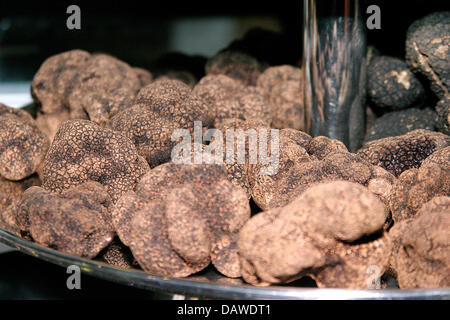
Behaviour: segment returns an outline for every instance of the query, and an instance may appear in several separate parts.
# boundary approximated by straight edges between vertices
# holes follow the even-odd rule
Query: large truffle
[[[372,165],[357,155],[348,152],[341,142],[324,137],[316,137],[309,140],[304,138],[305,134],[298,131],[294,134],[292,129],[283,129],[280,133],[278,172],[273,175],[262,175],[258,166],[250,166],[248,171],[249,181],[253,198],[255,202],[261,209],[266,210],[287,205],[311,186],[321,182],[343,180],[354,182],[367,186],[382,199],[387,203],[387,197],[395,179],[391,174],[381,168]]]
[[[413,219],[408,219],[395,224],[389,232],[392,239],[393,245],[391,264],[397,275],[398,284],[401,289],[446,287],[450,287],[450,238],[448,235],[450,228],[450,197],[446,196],[436,197],[424,204],[417,214]]]
[[[264,66],[253,57],[238,51],[227,50],[219,53],[208,60],[205,67],[205,71],[207,75],[212,75],[223,74],[240,81],[245,85],[256,85],[258,77],[264,70]]]
[[[301,69],[286,65],[281,66],[271,67],[267,69],[259,76],[257,84],[259,87],[263,88],[265,96],[272,110],[272,126],[279,129],[290,128],[301,130],[304,126],[303,93],[303,77]]]
[[[450,146],[436,151],[423,161],[420,167],[407,170],[400,175],[393,188],[390,198],[390,206],[393,218],[396,222],[413,217],[426,202],[437,196],[446,196],[450,195]]]
[[[0,103],[0,175],[5,178],[11,180],[20,180],[30,176],[37,171],[43,160],[49,146],[49,141],[45,134],[39,130],[34,120],[25,111],[19,110],[15,110]]]
[[[241,230],[238,244],[244,281],[254,284],[265,285],[272,283],[289,282],[307,275],[313,276],[321,287],[367,288],[367,269],[374,265],[378,267],[381,275],[388,265],[391,241],[380,233],[387,214],[384,204],[366,188],[357,184],[343,181],[320,184],[309,189],[287,206],[260,213],[250,219]]]
[[[438,102],[436,106],[436,111],[438,115],[437,126],[438,130],[443,133],[449,135],[450,135],[450,96],[447,98],[445,98]]]
[[[374,57],[367,70],[368,78],[368,95],[372,102],[378,107],[384,108],[401,109],[412,105],[424,97],[424,89],[421,83],[409,69],[405,62],[396,58],[385,56]]]
[[[153,169],[142,178],[135,191],[127,193],[118,201],[113,212],[113,221],[122,242],[129,247],[142,268],[148,272],[177,277],[184,277],[201,270],[211,262],[221,273],[231,277],[241,276],[236,245],[238,231],[250,216],[250,209],[248,199],[244,191],[227,180],[225,166],[213,165],[179,165],[167,163]]]
[[[93,122],[86,120],[70,120],[61,125],[45,158],[43,174],[43,187],[47,190],[54,192],[60,192],[87,181],[97,181],[104,185],[114,202],[126,191],[133,190],[138,180],[149,168],[145,159],[139,156],[133,142],[120,133],[101,127]]]
[[[413,168],[418,168],[427,157],[435,151],[450,145],[450,137],[441,133],[431,131],[422,129],[418,129],[401,136],[384,138],[365,143],[356,153],[361,157],[372,164],[382,167],[396,176],[398,176],[404,171]]]
[[[437,113],[430,109],[425,109],[423,110],[415,108],[409,108],[405,110],[396,111],[387,113],[376,119],[367,131],[364,142],[366,142],[383,138],[403,135],[411,131],[418,129],[424,129],[434,131],[437,123]]]
[[[426,16],[412,23],[408,29],[406,39],[406,59],[409,65],[414,71],[419,72],[427,77],[431,84],[431,88],[436,95],[441,99],[449,95],[450,85],[450,71],[449,67],[450,61],[450,39],[448,35],[450,34],[450,12],[436,12]]]
[[[17,210],[16,221],[22,231],[29,231],[34,241],[51,248],[69,254],[87,258],[93,258],[112,241],[114,234],[109,211],[112,205],[111,198],[101,184],[91,181],[66,190],[60,194],[55,194],[35,186],[25,191]]]
[[[175,130],[180,129],[188,129],[192,132],[196,121],[201,122],[201,125],[207,127],[212,123],[207,109],[203,101],[194,94],[192,94],[190,88],[185,84],[177,80],[162,80],[156,81],[140,90],[134,106],[116,115],[111,122],[111,126],[114,130],[122,132],[126,136],[135,144],[139,154],[145,158],[152,168],[170,160],[172,148],[177,144],[180,137],[172,139]]]

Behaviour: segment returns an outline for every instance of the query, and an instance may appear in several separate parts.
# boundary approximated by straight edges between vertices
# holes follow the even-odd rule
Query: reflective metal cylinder
[[[365,122],[366,45],[365,26],[361,18],[359,0],[304,0],[303,61],[303,68],[305,83],[304,91],[305,121],[305,129],[313,136],[325,136],[342,141],[350,150],[354,151],[361,145],[364,136]]]

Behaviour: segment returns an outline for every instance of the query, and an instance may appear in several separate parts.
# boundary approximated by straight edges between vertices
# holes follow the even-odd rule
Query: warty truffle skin
[[[441,196],[450,196],[450,146],[436,151],[423,161],[420,167],[407,170],[399,176],[392,190],[390,198],[390,207],[392,214],[393,220],[397,222],[414,217],[423,205],[434,197]]]
[[[380,166],[396,176],[409,169],[414,168],[418,168],[425,159],[435,151],[450,145],[450,137],[444,134],[423,129],[418,129],[401,136],[385,138],[371,141],[366,143],[357,151],[357,155],[374,165]]]
[[[199,271],[206,267],[211,261],[221,274],[231,277],[240,277],[240,270],[236,244],[238,231],[250,216],[250,209],[248,199],[244,191],[227,180],[225,167],[218,165],[176,165],[172,163],[166,163],[151,170],[142,178],[134,192],[128,192],[119,199],[112,214],[114,224],[121,241],[130,248],[141,267],[148,272],[167,276],[184,277]]]
[[[25,111],[19,110],[15,110],[0,103],[0,175],[9,180],[17,181],[30,176],[37,171],[43,160],[49,146],[49,141],[46,135],[40,131],[35,122]]]
[[[253,57],[238,51],[226,50],[219,53],[207,61],[205,68],[206,75],[212,75],[223,74],[240,81],[245,85],[255,86],[259,76],[264,70],[264,66]]]
[[[45,158],[43,174],[43,186],[46,190],[59,193],[81,183],[88,181],[97,181],[104,185],[114,202],[126,191],[133,190],[138,180],[149,168],[145,159],[139,156],[133,142],[120,133],[101,127],[93,122],[86,120],[70,120],[61,125]]]
[[[450,68],[448,67],[450,63],[450,11],[436,12],[426,16],[412,23],[408,29],[406,39],[406,60],[414,72],[418,72],[426,76],[430,82],[432,91],[441,99],[449,95],[450,89]]]
[[[366,188],[354,183],[343,181],[319,184],[310,188],[288,205],[260,213],[252,217],[241,230],[238,243],[244,280],[255,285],[267,285],[271,283],[280,283],[289,282],[307,275],[313,276],[320,287],[366,288],[367,268],[371,265],[377,265],[381,272],[388,267],[390,243],[388,238],[381,235],[374,240],[358,242],[362,237],[373,235],[380,231],[387,216],[384,204]],[[348,254],[353,251],[360,254]]]
[[[450,135],[450,96],[448,97],[443,99],[437,103],[436,107],[436,111],[438,115],[437,127],[439,131],[445,134]]]
[[[437,123],[437,114],[431,109],[425,109],[423,110],[415,108],[408,108],[406,109],[387,113],[376,119],[367,131],[364,142],[395,136],[399,136],[417,129],[424,129],[434,131]]]
[[[417,214],[411,219],[407,219],[395,224],[389,232],[393,244],[393,248],[391,258],[391,266],[395,270],[400,289],[450,287],[450,238],[448,235],[450,228],[450,197],[446,196],[436,197],[424,204]]]
[[[405,62],[396,58],[385,56],[374,57],[367,70],[368,78],[368,95],[371,100],[376,106],[381,108],[402,109],[410,106],[419,101],[424,95],[424,89],[421,83],[409,69]]]
[[[58,194],[52,193],[36,186],[32,187],[25,191],[17,209],[16,221],[21,230],[29,232],[35,242],[65,253],[87,258],[93,258],[113,240],[114,232],[109,211],[111,210],[112,202],[110,197],[102,185],[96,182],[89,181]]]

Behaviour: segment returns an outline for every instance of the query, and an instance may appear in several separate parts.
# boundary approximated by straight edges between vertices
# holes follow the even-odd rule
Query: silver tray
[[[369,290],[327,289],[310,288],[286,286],[257,287],[245,284],[226,284],[227,279],[212,271],[200,276],[194,276],[182,279],[165,277],[149,274],[139,270],[121,269],[99,261],[85,259],[65,254],[39,245],[30,241],[25,240],[0,229],[0,242],[12,248],[45,261],[64,267],[71,265],[78,265],[81,271],[92,276],[117,283],[149,290],[202,298],[219,299],[300,299],[305,300],[322,299],[341,300],[348,299],[367,300],[441,299],[450,300],[450,288],[424,289],[409,290],[391,289]]]

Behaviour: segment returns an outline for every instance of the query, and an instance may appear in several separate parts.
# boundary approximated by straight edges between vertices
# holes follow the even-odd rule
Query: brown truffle
[[[344,180],[358,183],[371,188],[384,202],[388,203],[388,194],[391,189],[395,179],[391,174],[381,168],[372,165],[357,155],[347,152],[345,147],[341,142],[324,137],[316,137],[310,140],[302,138],[306,135],[297,130],[298,139],[292,139],[283,128],[280,132],[279,171],[270,176],[260,174],[257,166],[251,166],[248,171],[249,179],[253,200],[263,210],[284,206],[301,194],[308,188],[314,184],[327,181]]]
[[[303,77],[301,69],[286,65],[271,67],[265,70],[258,78],[258,86],[263,88],[265,96],[272,110],[272,126],[279,129],[290,128],[302,130],[304,126],[303,93],[302,89],[303,85]]]
[[[144,270],[153,273],[177,277],[184,277],[201,270],[211,261],[221,273],[231,277],[239,277],[240,273],[236,241],[237,233],[244,223],[250,216],[250,208],[245,192],[227,181],[225,166],[213,165],[179,165],[167,163],[153,169],[142,178],[134,192],[127,193],[118,201],[113,212],[113,221],[122,242],[130,247],[135,257]]]
[[[366,188],[357,184],[343,181],[338,181],[316,185],[309,189],[287,206],[260,213],[250,219],[241,230],[238,243],[244,280],[253,284],[266,285],[272,283],[290,282],[305,275],[313,275],[320,287],[367,288],[367,268],[375,264],[382,274],[388,263],[390,250],[389,239],[381,235],[375,236],[381,230],[386,218],[386,210],[382,202]]]
[[[437,127],[439,131],[445,134],[450,135],[450,96],[448,97],[443,99],[437,103],[436,107],[436,111],[438,116]]]
[[[51,193],[40,187],[32,187],[25,191],[19,205],[16,220],[21,230],[30,232],[34,241],[51,248],[69,254],[87,258],[93,258],[112,241],[114,234],[109,211],[112,205],[111,198],[101,184],[91,181],[69,189],[59,194]]]
[[[424,204],[417,214],[413,219],[407,219],[395,224],[389,232],[392,239],[393,245],[391,264],[397,275],[398,284],[401,289],[446,287],[450,287],[450,239],[448,235],[450,228],[450,197],[445,196],[441,197],[436,197]]]
[[[163,80],[154,82],[140,91],[136,99],[136,105],[116,115],[111,122],[111,127],[115,130],[121,132],[134,142],[139,154],[145,158],[152,168],[170,160],[172,148],[176,145],[178,141],[172,141],[172,135],[176,129],[186,129],[193,130],[195,121],[201,122],[202,126],[209,126],[211,123],[206,106],[195,94],[191,94],[190,89],[183,83],[177,80]]]
[[[423,129],[418,129],[401,136],[390,137],[372,141],[364,144],[357,152],[359,156],[371,163],[382,167],[396,176],[398,176],[406,170],[413,168],[417,168],[421,165],[422,161],[435,151],[450,145],[450,137],[441,133],[433,132]]]
[[[37,171],[43,160],[49,146],[49,141],[45,134],[39,130],[35,122],[25,111],[19,110],[15,110],[0,103],[0,175],[9,180],[17,181],[25,178]]]
[[[13,234],[17,236],[21,237],[22,235],[21,231],[17,224],[16,219],[17,208],[19,201],[13,201],[8,207],[0,209],[0,230],[3,230]]]
[[[0,177],[0,211],[6,208],[14,202],[20,200],[23,192],[27,189],[32,186],[40,186],[40,181],[37,175],[33,175],[28,178],[18,181],[11,181]]]
[[[149,71],[145,69],[137,67],[133,67],[133,70],[137,76],[139,81],[140,87],[144,87],[151,83],[153,80],[153,74]]]
[[[256,59],[242,52],[228,50],[221,52],[208,60],[205,67],[205,71],[207,75],[212,75],[223,74],[240,81],[245,85],[256,85],[258,77],[264,70],[264,66]]]
[[[133,142],[118,132],[103,128],[89,120],[70,120],[61,125],[45,158],[44,165],[44,172],[43,187],[47,190],[54,192],[61,192],[86,181],[97,181],[104,185],[114,202],[126,191],[133,190],[137,181],[149,168],[144,158],[139,156]]]
[[[155,79],[155,81],[166,80],[177,80],[181,81],[190,87],[191,89],[196,85],[197,81],[196,77],[190,72],[188,71],[169,71],[159,76]]]
[[[392,193],[390,197],[390,206],[393,218],[396,222],[413,217],[426,202],[437,196],[448,196],[450,193],[450,166],[449,162],[450,156],[450,146],[436,151],[422,162],[421,166],[417,170],[416,168],[410,169],[402,173],[393,187]]]
[[[117,237],[112,240],[112,242],[100,253],[98,258],[107,262],[108,264],[124,269],[138,268],[139,266],[135,260],[129,248],[122,244]]]

